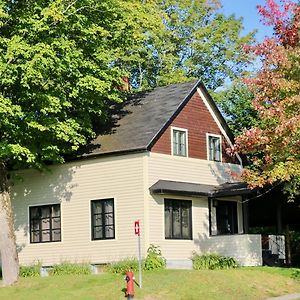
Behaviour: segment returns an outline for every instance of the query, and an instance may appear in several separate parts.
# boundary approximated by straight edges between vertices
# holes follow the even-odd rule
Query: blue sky
[[[271,28],[264,25],[260,22],[260,16],[257,11],[256,6],[257,4],[264,5],[266,0],[221,0],[223,7],[221,11],[226,15],[235,14],[236,17],[243,17],[243,23],[245,28],[244,33],[252,32],[253,28],[258,30],[256,37],[258,41],[262,41],[265,36],[271,36],[272,32]]]

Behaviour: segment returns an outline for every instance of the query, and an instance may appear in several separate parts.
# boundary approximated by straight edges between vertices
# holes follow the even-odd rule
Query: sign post
[[[139,272],[139,287],[142,288],[142,267],[141,250],[140,232],[140,221],[138,220],[134,222],[134,232],[138,237],[138,254]]]

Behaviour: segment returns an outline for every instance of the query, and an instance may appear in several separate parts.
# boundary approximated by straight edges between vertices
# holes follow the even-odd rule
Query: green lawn
[[[135,288],[136,292],[135,299],[161,299],[165,300],[170,299],[181,299],[186,300],[193,299],[198,300],[223,299],[264,299],[290,293],[300,293],[300,282],[289,278],[291,271],[287,269],[259,267],[255,268],[243,268],[228,270],[208,271],[168,270],[144,273],[143,289]],[[18,299],[26,300],[43,299],[110,299],[115,300],[124,298],[123,290],[125,286],[125,282],[122,275],[101,274],[100,275],[66,276],[58,276],[54,277],[21,279],[16,285],[6,288],[0,288],[0,299],[7,299],[11,300]]]

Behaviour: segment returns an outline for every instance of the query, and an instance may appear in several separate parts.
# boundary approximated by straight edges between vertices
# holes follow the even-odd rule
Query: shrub
[[[147,251],[147,256],[144,263],[144,270],[151,270],[160,269],[164,269],[166,265],[166,261],[164,257],[162,255],[161,251],[158,246],[156,246],[152,244],[151,243]]]
[[[29,266],[20,266],[20,272],[19,270],[20,277],[25,277],[23,278],[32,277],[36,277],[40,276],[40,272],[41,264],[37,264]]]
[[[234,258],[230,257],[222,256],[217,254],[211,253],[213,254],[207,254],[201,255],[194,253],[193,258],[192,256],[193,268],[196,270],[207,269],[211,270],[220,269],[225,269],[234,268],[238,267],[238,264]]]
[[[295,279],[300,280],[300,269],[296,270],[294,270],[291,275],[292,278]]]
[[[133,258],[128,258],[130,259],[126,259],[116,262],[114,262],[108,265],[107,266],[105,270],[110,273],[121,274],[126,274],[126,272],[130,270],[135,271],[139,270],[138,269],[138,263],[137,259]]]
[[[65,262],[65,263],[54,265],[49,272],[49,275],[86,275],[91,274],[91,269],[89,264],[84,264],[86,263],[79,264],[69,263]]]

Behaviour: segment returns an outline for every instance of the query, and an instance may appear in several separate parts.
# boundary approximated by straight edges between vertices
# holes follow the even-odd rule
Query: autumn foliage
[[[292,197],[296,195],[300,187],[300,44],[299,40],[300,18],[300,6],[290,0],[283,0],[278,3],[274,0],[267,0],[265,6],[257,6],[264,24],[272,26],[274,31],[273,36],[254,46],[246,46],[245,50],[252,53],[261,59],[262,65],[259,71],[254,77],[245,79],[246,84],[254,95],[253,106],[257,112],[260,120],[259,126],[246,131],[236,139],[236,150],[241,153],[250,154],[251,160],[250,166],[245,169],[244,178],[251,186],[261,186],[283,183],[285,189]]]

